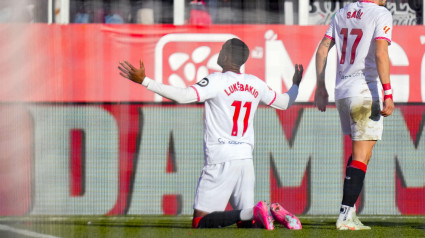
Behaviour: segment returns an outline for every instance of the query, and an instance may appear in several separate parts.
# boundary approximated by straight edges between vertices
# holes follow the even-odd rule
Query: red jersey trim
[[[335,40],[334,38],[330,36],[325,34],[325,36],[323,37],[325,37],[332,40],[332,41],[336,41]]]
[[[276,95],[277,97],[276,92],[275,93],[274,91],[275,95],[273,99],[268,105],[269,106],[271,106],[274,102],[276,99]]]
[[[382,39],[388,41],[391,45],[391,40],[385,37],[376,37],[375,40]]]
[[[371,3],[375,3],[373,1],[365,0],[361,0],[358,2]]]
[[[200,101],[200,97],[197,89],[193,86],[190,87],[193,88],[195,91],[197,95],[197,101],[199,102]]]

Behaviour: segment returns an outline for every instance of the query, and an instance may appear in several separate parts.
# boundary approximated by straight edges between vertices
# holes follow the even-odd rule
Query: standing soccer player
[[[340,230],[363,230],[371,228],[362,224],[356,215],[355,203],[362,189],[368,163],[371,157],[373,148],[377,140],[381,140],[383,128],[383,118],[392,114],[394,107],[390,82],[388,47],[391,43],[392,21],[391,13],[384,7],[386,0],[379,0],[369,1],[363,0],[349,4],[337,12],[320,44],[316,55],[317,85],[315,97],[315,104],[320,111],[325,111],[328,100],[328,95],[325,85],[325,72],[327,56],[330,49],[336,45],[338,59],[335,93],[335,101],[340,117],[341,124],[344,135],[350,135],[352,140],[352,154],[347,164],[343,190],[343,198],[339,217],[336,223],[336,228]],[[384,96],[382,102],[382,92],[381,83],[384,90]]]
[[[293,77],[293,85],[286,94],[278,94],[272,90],[260,79],[252,75],[240,73],[240,67],[247,61],[249,54],[249,50],[246,44],[238,39],[234,38],[225,42],[219,54],[217,62],[223,69],[221,73],[217,72],[209,75],[196,84],[186,88],[179,88],[162,84],[145,77],[145,71],[142,60],[139,69],[134,68],[129,62],[121,63],[121,76],[143,85],[149,90],[179,103],[205,102],[204,127],[204,143],[205,165],[199,179],[194,204],[194,216],[192,224],[194,228],[211,228],[228,226],[237,222],[248,221],[244,223],[252,224],[252,219],[257,224],[270,230],[274,229],[272,218],[268,214],[269,209],[265,202],[259,202],[254,208],[254,190],[255,176],[253,164],[254,134],[253,121],[256,110],[260,102],[275,108],[283,110],[288,108],[296,99],[303,72],[303,66],[295,65],[295,73]],[[302,229],[299,220],[276,203],[271,206],[271,213],[277,220],[290,229]],[[224,211],[229,200],[235,210],[231,211]]]

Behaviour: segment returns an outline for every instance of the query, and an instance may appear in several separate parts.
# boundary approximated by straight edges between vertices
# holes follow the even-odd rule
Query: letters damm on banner
[[[8,144],[3,144],[0,165],[6,172],[2,173],[0,215],[14,215],[37,214],[43,215],[106,214],[191,214],[194,194],[199,173],[203,165],[202,128],[203,109],[201,105],[158,105],[153,104],[89,105],[31,104],[27,106],[1,105],[0,110],[7,113],[0,120],[2,138],[10,138]],[[260,107],[257,116],[255,131],[257,137],[254,159],[256,174],[256,198],[279,202],[297,214],[325,215],[333,214],[340,204],[345,161],[350,153],[350,148],[341,133],[336,109],[332,106],[325,115],[309,105],[295,105],[286,111],[276,111]],[[397,107],[392,117],[387,118],[382,141],[377,144],[373,156],[378,163],[371,163],[368,168],[374,170],[373,178],[366,181],[361,201],[358,205],[360,214],[425,214],[425,169],[423,133],[425,105],[406,105]],[[17,116],[26,118],[26,127],[19,134],[12,128],[22,128]]]

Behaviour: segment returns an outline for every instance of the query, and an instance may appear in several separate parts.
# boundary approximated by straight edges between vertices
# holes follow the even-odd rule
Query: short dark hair
[[[225,43],[229,46],[227,49],[228,53],[231,57],[231,62],[236,65],[238,66],[242,66],[247,60],[249,56],[249,49],[247,45],[242,41],[241,40],[236,38],[233,38],[229,40]]]

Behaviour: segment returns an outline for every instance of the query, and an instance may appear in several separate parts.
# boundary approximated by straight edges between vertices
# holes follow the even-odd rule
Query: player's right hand
[[[142,60],[140,60],[140,68],[138,69],[136,68],[126,61],[120,63],[121,66],[118,66],[118,69],[121,71],[120,74],[123,77],[129,79],[134,82],[141,84],[146,76],[145,74],[145,70],[144,65]]]
[[[293,84],[297,85],[298,87],[302,79],[303,71],[303,65],[301,64],[295,64],[295,72],[293,76]]]
[[[328,103],[328,100],[329,96],[326,89],[325,85],[318,85],[316,89],[315,95],[314,98],[314,104],[319,110],[323,112],[326,111],[326,107]]]
[[[392,113],[394,109],[394,103],[392,99],[391,98],[387,98],[384,102],[383,109],[381,112],[381,115],[385,117],[390,116]]]

